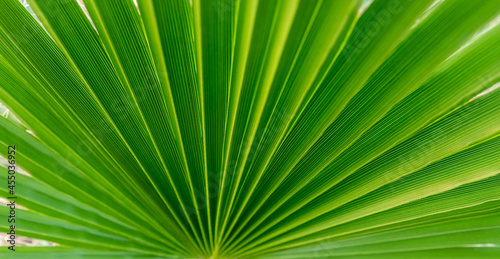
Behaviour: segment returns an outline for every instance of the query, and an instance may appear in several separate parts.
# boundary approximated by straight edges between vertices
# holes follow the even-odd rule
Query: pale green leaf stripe
[[[500,174],[496,176],[461,186],[455,189],[403,204],[394,208],[373,214],[332,227],[302,238],[291,241],[290,245],[303,246],[315,242],[326,240],[332,241],[339,241],[349,238],[361,236],[367,233],[377,232],[381,230],[393,228],[396,225],[404,225],[409,224],[408,222],[424,220],[442,217],[445,215],[460,216],[469,213],[465,211],[473,210],[471,211],[495,208],[500,204],[500,195],[499,188]],[[399,182],[397,181],[389,184],[388,188],[393,189],[392,187]]]
[[[500,249],[496,247],[457,247],[453,248],[436,249],[415,251],[404,252],[384,253],[364,255],[345,255],[337,257],[333,254],[320,254],[319,252],[300,254],[295,255],[297,256],[278,256],[268,255],[256,258],[282,259],[293,258],[306,258],[310,257],[319,258],[325,258],[368,259],[384,259],[388,258],[417,259],[425,258],[432,259],[459,259],[482,258],[489,258],[494,259],[500,257]]]
[[[162,256],[160,257],[152,255],[145,255],[140,253],[116,251],[103,251],[89,250],[65,247],[31,247],[25,246],[23,247],[17,247],[15,252],[5,249],[0,250],[1,258],[12,259],[31,259],[35,257],[42,259],[65,259],[69,258],[80,259],[149,259],[172,258],[180,258],[176,256]]]
[[[336,249],[336,253],[340,255],[353,254],[372,254],[392,252],[398,252],[433,249],[461,247],[467,246],[474,242],[481,244],[498,244],[499,242],[500,227],[498,225],[494,227],[487,226],[483,229],[479,228],[478,230],[465,230],[462,232],[457,231],[456,233],[452,232],[451,233],[434,236],[425,236],[413,239],[403,240],[378,244],[354,247],[350,249]],[[497,222],[500,217],[497,215],[491,218]],[[482,218],[472,219],[475,220],[482,220]]]
[[[435,235],[445,235],[462,232],[480,230],[493,230],[499,227],[498,218],[499,220],[499,213],[498,208],[493,211],[484,211],[478,215],[463,215],[458,219],[442,219],[429,223],[413,225],[406,225],[397,229],[383,232],[379,234],[369,235],[354,240],[351,243],[347,242],[334,245],[340,248],[345,247],[347,251],[354,247],[365,246],[369,246],[373,247],[380,243],[401,241],[414,238],[431,237]],[[486,241],[480,241],[485,244],[490,243],[496,244],[498,241],[492,240]],[[464,240],[464,237],[460,237],[460,240]],[[438,246],[442,244],[437,244]]]
[[[406,235],[402,235],[398,237],[392,236],[388,233],[399,232],[406,233],[405,230],[418,231],[426,227],[448,222],[464,220],[468,218],[479,217],[498,212],[500,202],[496,200],[474,206],[459,209],[408,220],[408,218],[396,219],[403,221],[386,222],[382,226],[365,229],[359,229],[349,234],[342,233],[340,236],[331,236],[331,238],[321,240],[321,242],[315,242],[320,245],[310,246],[306,246],[306,243],[300,245],[305,247],[294,250],[299,251],[309,252],[318,248],[325,249],[347,247],[374,243],[383,242],[384,236],[388,241],[393,240],[407,239]],[[378,213],[374,216],[390,215],[391,209],[389,211]],[[366,221],[371,217],[367,217],[356,221]],[[282,253],[284,254],[293,253],[293,249]],[[357,225],[349,222],[345,226],[353,226]],[[342,229],[342,224],[336,229]]]
[[[289,252],[283,254],[286,259],[288,254],[292,257],[300,254],[304,255],[309,254],[336,256],[375,254],[394,252],[411,251],[468,246],[472,239],[485,246],[498,243],[499,214],[498,205],[494,211],[468,216],[462,216],[458,219],[444,220],[435,221],[430,224],[405,227],[399,230],[382,232],[381,234],[369,235],[363,237],[345,241],[346,242],[326,243],[313,247],[296,251],[294,255]]]

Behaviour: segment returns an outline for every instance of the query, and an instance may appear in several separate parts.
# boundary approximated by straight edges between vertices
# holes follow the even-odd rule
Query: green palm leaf
[[[0,0],[0,145],[5,182],[15,159],[16,175],[14,191],[6,184],[0,186],[0,195],[8,200],[16,195],[16,235],[56,242],[58,247],[18,247],[0,250],[2,258],[283,258],[495,258],[500,257],[500,92],[497,84],[500,80],[500,1],[320,0],[178,0],[166,1],[144,0],[83,0],[28,0],[29,8],[16,0]],[[13,224],[1,219],[0,229],[7,234]],[[0,212],[6,220],[13,212],[5,205]],[[6,152],[15,144],[14,157]]]

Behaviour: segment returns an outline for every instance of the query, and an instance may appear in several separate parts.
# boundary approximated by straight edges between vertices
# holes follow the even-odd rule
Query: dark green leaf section
[[[82,6],[75,0],[27,0],[36,18],[17,0],[0,0],[0,97],[3,115],[0,119],[0,168],[7,177],[9,162],[16,161],[16,234],[56,242],[58,247],[16,247],[16,252],[0,250],[1,258],[410,258],[498,258],[500,241],[500,88],[500,34],[498,0],[419,0],[330,1],[326,0],[136,0],[84,1]],[[11,188],[0,184],[0,196],[9,197]],[[0,209],[0,217],[6,217],[12,212],[5,206]],[[6,233],[11,224],[0,220],[0,229]],[[13,144],[16,148],[12,157],[5,153]]]

